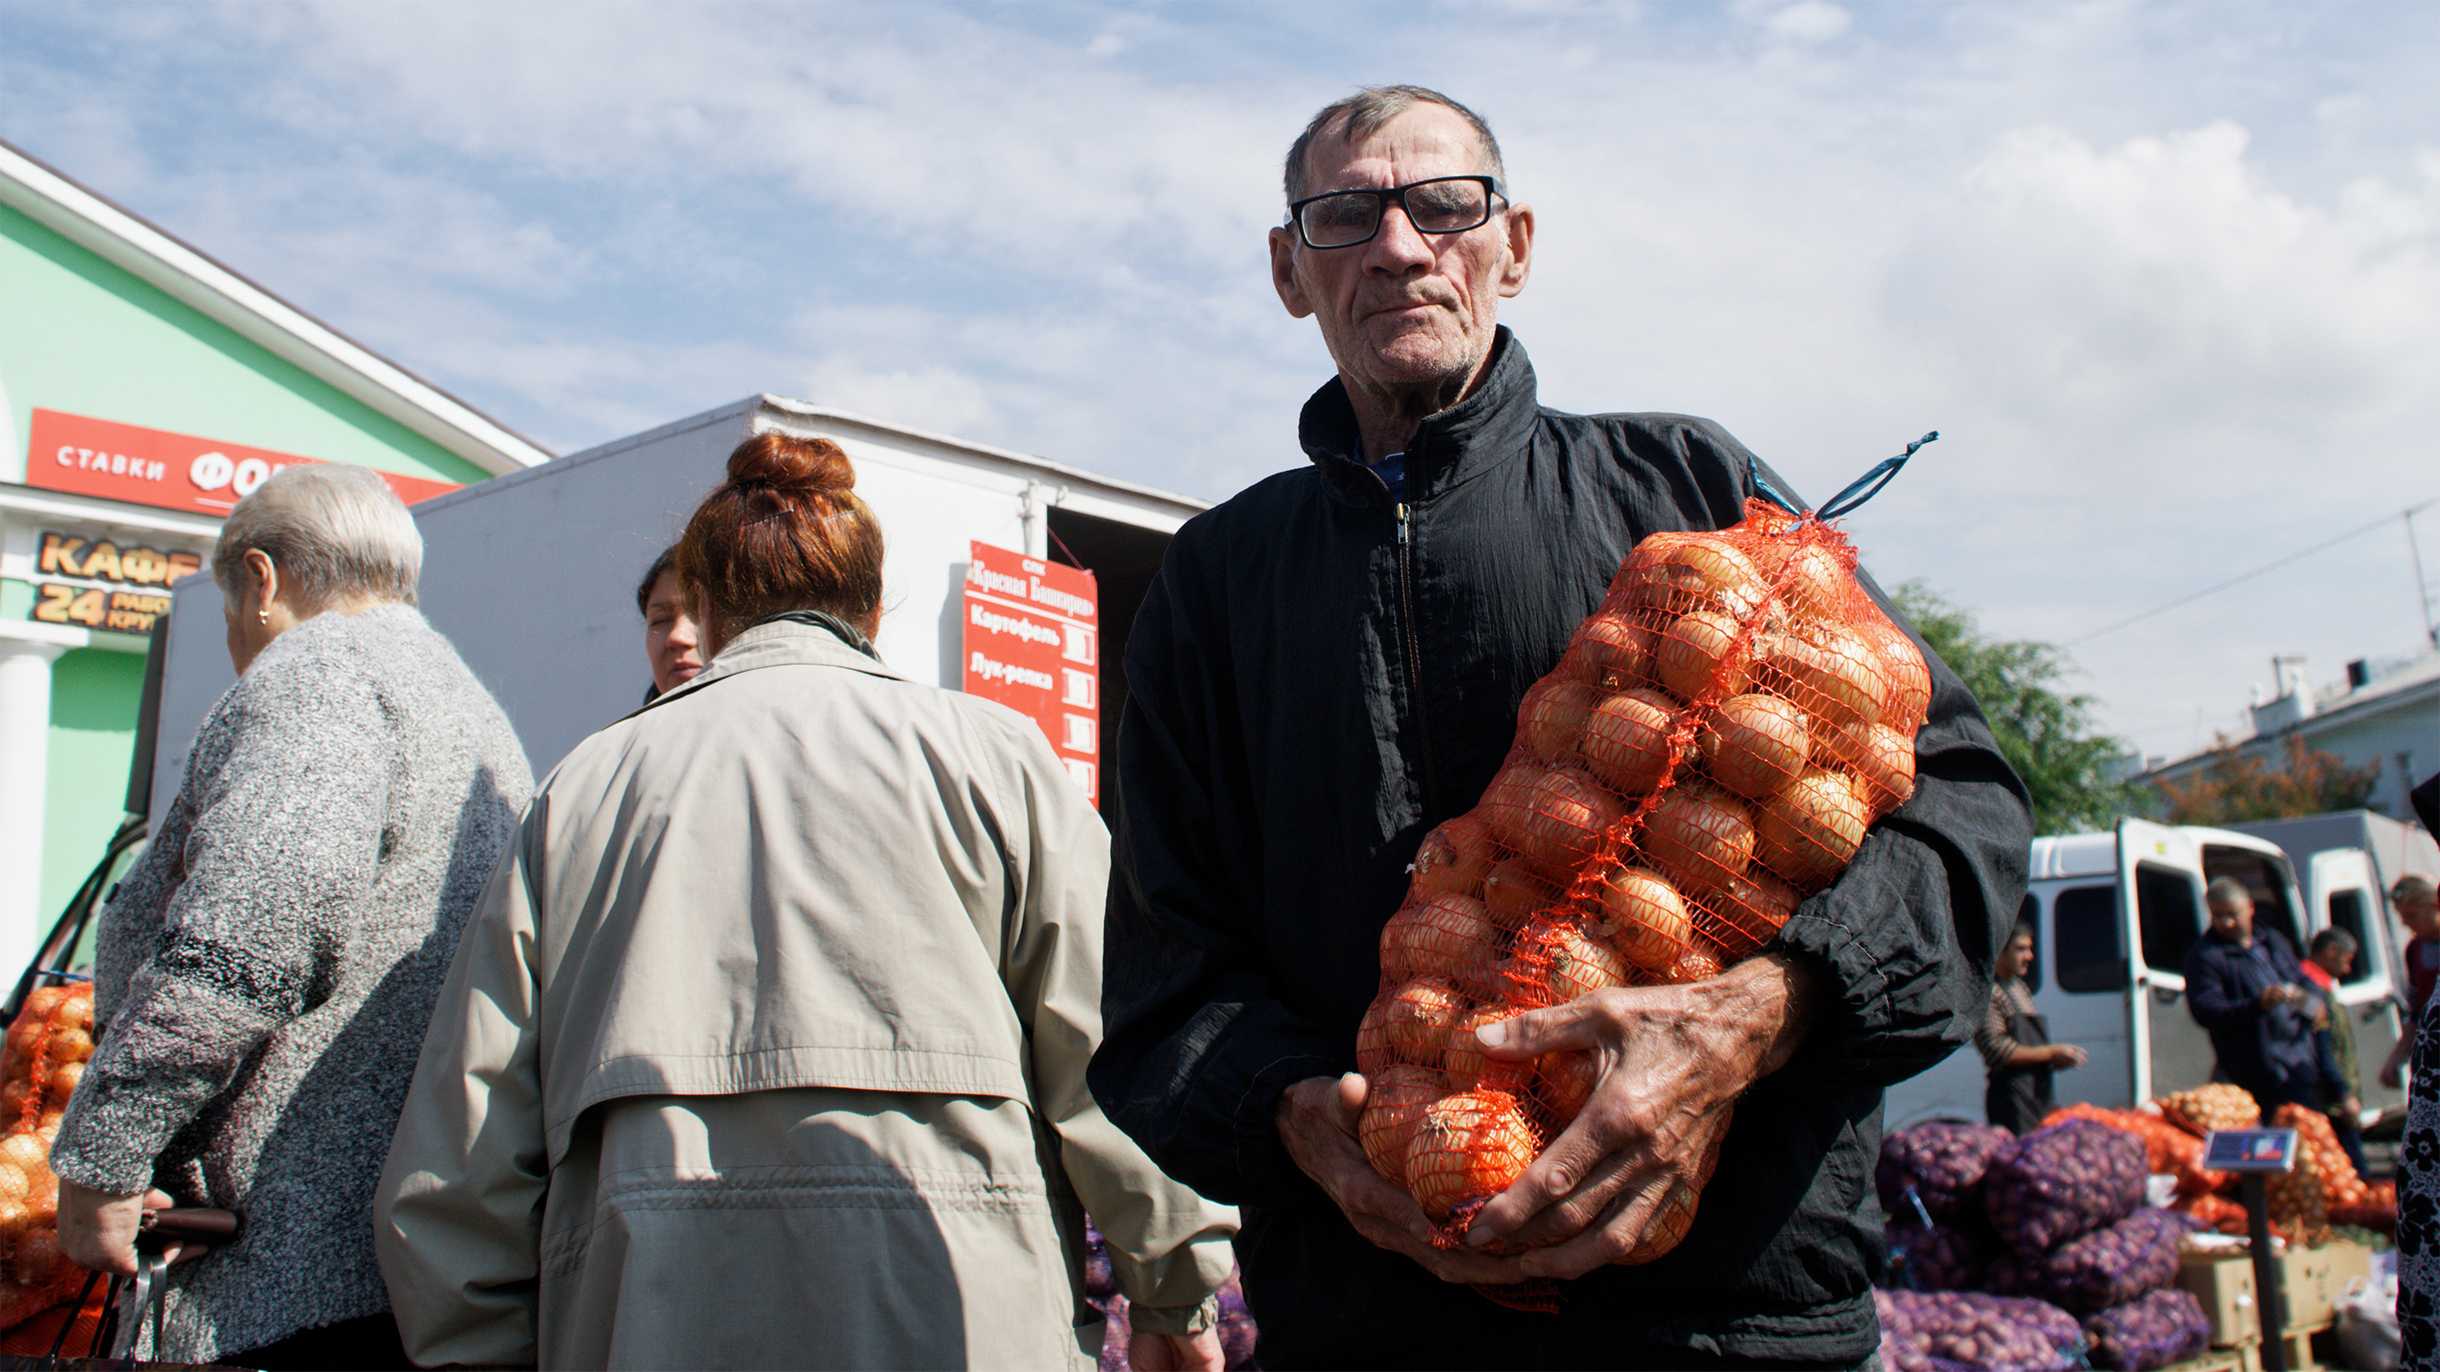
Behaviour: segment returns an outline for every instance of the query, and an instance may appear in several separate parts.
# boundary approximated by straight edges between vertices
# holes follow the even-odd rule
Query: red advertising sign
[[[319,463],[318,459],[37,408],[32,411],[26,485],[219,517],[271,474],[286,466]],[[456,484],[377,471],[406,504],[460,488]]]
[[[1008,705],[1033,719],[1092,802],[1098,805],[1099,723],[1097,587],[1092,573],[973,542],[964,591],[964,692]]]

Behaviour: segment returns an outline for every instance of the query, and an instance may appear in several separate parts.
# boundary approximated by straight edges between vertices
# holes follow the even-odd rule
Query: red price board
[[[1090,800],[1098,806],[1099,723],[1097,586],[1091,572],[973,542],[964,590],[964,692],[1003,703],[1033,719]]]
[[[216,517],[225,516],[238,500],[284,466],[317,463],[318,459],[37,408],[32,411],[25,480],[28,486],[144,504]],[[407,505],[460,487],[456,484],[377,471]]]

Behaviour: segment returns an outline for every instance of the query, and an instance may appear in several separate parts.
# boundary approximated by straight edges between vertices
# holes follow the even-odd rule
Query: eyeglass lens
[[[1398,198],[1415,230],[1426,233],[1462,232],[1482,225],[1489,217],[1489,190],[1480,180],[1463,177],[1417,183],[1391,191],[1353,191],[1322,196],[1303,205],[1298,222],[1305,238],[1314,247],[1349,246],[1369,240],[1377,232],[1387,199]]]

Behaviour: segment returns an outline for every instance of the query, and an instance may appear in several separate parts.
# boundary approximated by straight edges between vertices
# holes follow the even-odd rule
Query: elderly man
[[[2221,1074],[2256,1097],[2266,1121],[2280,1104],[2315,1106],[2318,1089],[2337,1080],[2324,1040],[2316,1042],[2316,1022],[2327,1014],[2327,1002],[2307,990],[2305,976],[2292,949],[2275,931],[2254,928],[2252,895],[2241,881],[2222,875],[2205,889],[2210,930],[2190,948],[2183,966],[2190,1015],[2210,1035]]]
[[[1800,908],[1770,952],[1701,985],[1610,991],[1508,1022],[1488,1050],[1516,1058],[1568,1045],[1597,1048],[1606,1071],[1586,1112],[1510,1190],[1479,1213],[1468,1248],[1437,1249],[1421,1209],[1368,1165],[1353,1132],[1366,1087],[1353,1068],[1356,1026],[1378,984],[1377,940],[1425,831],[1474,805],[1509,748],[1523,691],[1552,665],[1633,544],[1654,531],[1726,526],[1753,489],[1754,459],[1715,424],[1671,415],[1568,416],[1539,408],[1524,348],[1495,321],[1498,303],[1527,284],[1537,220],[1509,195],[1496,143],[1480,119],[1442,94],[1400,86],[1367,91],[1322,110],[1288,154],[1288,223],[1269,233],[1274,286],[1291,316],[1315,318],[1339,371],[1303,409],[1304,467],[1266,479],[1180,530],[1131,636],[1105,1001],[1110,1032],[1092,1077],[1107,1110],[1177,1179],[1245,1208],[1239,1250],[1266,1366],[1692,1366],[1708,1360],[1856,1364],[1876,1349],[1868,1283],[1884,1256],[1870,1183],[1883,1085],[1926,1068],[1968,1038],[1989,997],[1991,963],[2021,894],[2030,828],[2027,803],[1964,689],[1940,664],[1914,799],[1871,833],[1843,880]],[[1718,1141],[1718,1169],[1687,1242],[1655,1263],[1624,1267],[1663,1203],[1704,1184],[1703,1160]],[[1499,1287],[1559,1278],[1556,1315],[1509,1308]]]
[[[2379,1071],[2379,1080],[2394,1090],[2404,1085],[2400,1072],[2410,1056],[2423,1011],[2440,979],[2440,888],[2429,874],[2410,872],[2401,876],[2391,889],[2390,900],[2400,920],[2412,936],[2401,954],[2407,978],[2401,1036]]]

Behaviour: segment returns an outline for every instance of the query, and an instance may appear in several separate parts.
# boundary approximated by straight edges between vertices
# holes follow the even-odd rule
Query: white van
[[[2182,968],[2189,948],[2205,930],[2204,888],[2219,876],[2235,877],[2252,891],[2256,928],[2274,930],[2301,954],[2314,933],[2334,925],[2356,936],[2361,952],[2336,997],[2354,1027],[2364,1108],[2373,1112],[2401,1102],[2400,1093],[2380,1086],[2374,1076],[2401,1033],[2395,995],[2401,988],[2399,934],[2370,855],[2360,846],[2315,851],[2300,863],[2267,838],[2225,829],[2169,826],[2123,818],[2113,833],[2039,837],[2032,844],[2028,891],[2019,916],[2034,926],[2036,957],[2029,979],[2051,1041],[2081,1045],[2091,1054],[2088,1065],[2054,1075],[2056,1100],[2119,1108],[2211,1080],[2215,1058],[2207,1035],[2188,1012]],[[1931,1070],[1889,1089],[1883,1118],[1890,1129],[1930,1118],[1984,1119],[1985,1065],[1969,1044]]]

